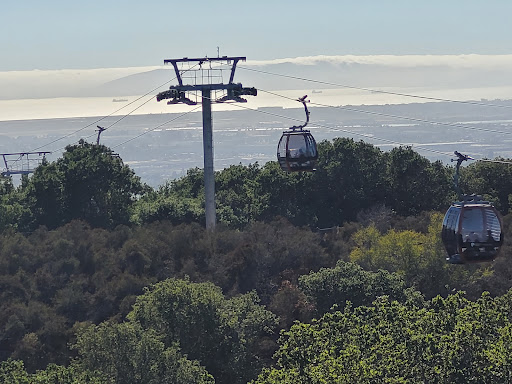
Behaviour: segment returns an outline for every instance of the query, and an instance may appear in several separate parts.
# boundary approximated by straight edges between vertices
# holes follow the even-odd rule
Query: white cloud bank
[[[350,55],[334,56],[313,56],[267,60],[249,60],[238,65],[250,68],[272,70],[274,65],[279,65],[279,74],[301,76],[324,81],[335,81],[356,86],[374,87],[391,86],[409,87],[438,83],[452,86],[471,87],[495,86],[502,82],[512,85],[512,55],[468,55],[381,55],[359,56]],[[142,94],[163,83],[162,79],[170,80],[175,75],[172,66],[125,67],[124,68],[43,70],[0,72],[0,100],[38,99],[43,98],[111,96],[115,97]],[[247,73],[250,71],[237,71],[237,82],[241,78],[245,85],[265,89],[294,89],[295,85],[300,88],[305,86],[293,84],[292,80]]]
[[[44,70],[16,71],[8,71],[0,72],[0,82],[14,80],[37,81],[41,79],[58,81],[59,82],[70,82],[81,84],[95,84],[99,84],[134,74],[159,68],[162,67],[129,67],[125,68],[112,68],[90,69],[73,69],[51,70]]]
[[[46,70],[16,71],[8,71],[0,72],[0,99],[40,98],[51,97],[74,96],[80,96],[108,82],[128,76],[160,68],[161,67],[129,67],[127,68],[78,69]]]
[[[489,69],[510,68],[512,65],[512,55],[488,55],[467,54],[463,55],[374,55],[360,56],[350,55],[328,56],[324,55],[287,58],[268,60],[248,60],[246,65],[253,66],[264,66],[280,64],[310,65],[317,65],[323,63],[327,63],[337,65],[372,65],[403,68],[428,67],[440,67],[479,69]]]

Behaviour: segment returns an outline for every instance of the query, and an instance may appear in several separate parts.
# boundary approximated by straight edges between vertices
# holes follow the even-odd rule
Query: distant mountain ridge
[[[504,73],[487,73],[483,76],[472,69],[428,67],[416,68],[394,68],[375,65],[322,63],[315,65],[300,65],[288,63],[283,63],[254,68],[242,64],[236,69],[235,82],[240,82],[245,86],[268,90],[330,88],[337,88],[337,86],[348,86],[372,88],[387,87],[451,87],[456,88],[501,86],[504,82]],[[167,83],[161,90],[167,89],[172,85],[178,85],[174,71],[170,69],[157,69],[128,76],[108,82],[92,90],[96,96],[135,95],[143,94],[163,84]]]
[[[361,57],[351,56],[347,58],[321,56],[308,58],[287,59],[265,62],[239,62],[235,76],[235,82],[240,82],[245,86],[268,90],[321,89],[345,86],[378,89],[382,87],[411,88],[415,87],[446,88],[468,88],[512,86],[512,66],[505,65],[509,57],[480,56],[476,55],[437,57],[417,55],[413,57],[387,56]],[[122,97],[140,95],[160,91],[177,84],[173,67],[168,67],[126,68],[50,71],[0,72],[0,100],[56,98],[61,97]],[[224,82],[228,81],[230,71],[226,70]],[[497,60],[495,66],[492,60]]]
[[[94,92],[94,96],[105,96],[128,95],[139,95],[144,94],[168,82],[167,86],[162,88],[161,90],[167,89],[172,83],[172,79],[175,78],[174,70],[170,69],[157,69],[152,71],[143,72],[110,81],[92,90]]]

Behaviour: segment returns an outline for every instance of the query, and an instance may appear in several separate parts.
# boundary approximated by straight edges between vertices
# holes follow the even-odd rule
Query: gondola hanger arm
[[[305,111],[306,115],[306,121],[305,123],[301,125],[295,126],[290,127],[290,130],[294,131],[297,130],[301,130],[301,131],[308,125],[309,121],[309,117],[310,113],[307,107],[307,105],[306,103],[310,101],[305,99],[308,97],[305,94],[304,96],[297,99],[297,101],[301,102],[304,106]]]

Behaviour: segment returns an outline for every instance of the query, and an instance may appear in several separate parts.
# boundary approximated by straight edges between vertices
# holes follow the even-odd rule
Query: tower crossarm
[[[5,168],[1,173],[2,176],[9,176],[15,174],[29,174],[33,172],[36,167],[40,164],[47,154],[49,154],[52,152],[44,151],[40,151],[38,152],[29,152],[7,153],[1,154]]]
[[[221,62],[232,63],[229,83],[231,84],[234,80],[234,76],[236,68],[237,63],[240,61],[245,61],[247,57],[233,57],[223,56],[221,57],[215,57],[211,58],[207,57],[201,58],[187,58],[187,57],[179,59],[165,59],[163,64],[170,64],[173,66],[179,86],[182,86],[183,84],[182,74],[178,67],[178,63],[195,63],[201,67],[204,63]]]

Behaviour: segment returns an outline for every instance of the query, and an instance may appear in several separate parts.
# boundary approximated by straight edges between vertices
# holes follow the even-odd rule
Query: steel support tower
[[[1,176],[5,177],[18,174],[22,175],[26,175],[34,172],[34,169],[39,165],[40,165],[45,158],[46,154],[50,154],[52,152],[44,151],[38,152],[30,152],[8,153],[0,154],[3,159],[4,167],[3,171],[1,172]]]
[[[234,75],[238,61],[245,61],[246,57],[231,57],[223,56],[214,58],[193,58],[171,59],[164,60],[164,64],[171,64],[174,68],[178,85],[170,87],[168,91],[161,92],[157,96],[157,101],[169,99],[168,104],[184,103],[190,105],[196,105],[199,92],[201,96],[202,111],[203,133],[204,169],[205,201],[206,227],[209,231],[214,229],[216,223],[215,190],[213,146],[212,103],[247,102],[241,95],[249,95],[256,96],[258,91],[254,88],[245,88],[239,83],[234,83]],[[223,71],[230,67],[230,75],[226,84],[223,80]],[[184,80],[190,83],[184,85]],[[195,99],[188,96],[195,95]]]

